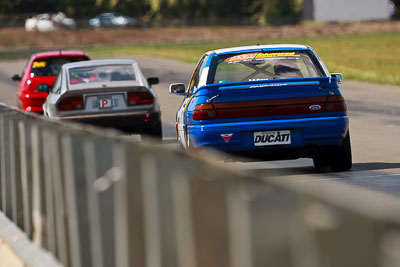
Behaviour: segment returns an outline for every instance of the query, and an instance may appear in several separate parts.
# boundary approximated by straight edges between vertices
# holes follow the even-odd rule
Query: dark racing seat
[[[297,60],[286,59],[282,59],[284,60],[279,60],[274,66],[274,72],[278,77],[279,78],[302,78],[303,76],[300,70],[296,61]]]

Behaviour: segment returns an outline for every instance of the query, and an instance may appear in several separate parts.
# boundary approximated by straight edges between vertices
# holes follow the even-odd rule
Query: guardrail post
[[[13,216],[12,219],[21,229],[24,225],[23,218],[22,205],[23,207],[22,200],[23,196],[22,195],[21,171],[20,164],[21,160],[20,153],[20,145],[18,124],[17,114],[15,114],[12,119],[9,120],[10,152],[10,173],[11,187]]]
[[[21,183],[22,204],[23,222],[23,228],[29,237],[32,237],[32,178],[32,145],[31,128],[30,124],[23,120],[18,121],[18,128],[20,148],[20,153]]]
[[[400,230],[399,226],[396,227],[394,226],[387,228],[381,237],[380,242],[380,247],[381,257],[379,258],[380,262],[380,266],[385,267],[397,267],[399,266],[400,258],[399,252],[400,240]]]
[[[230,265],[232,267],[239,267],[243,266],[250,267],[254,266],[253,262],[252,249],[251,221],[249,203],[250,197],[248,193],[247,188],[244,183],[235,183],[229,187],[226,195],[229,237]]]
[[[89,232],[90,234],[90,228],[88,222],[88,208],[85,196],[86,192],[85,165],[85,160],[83,148],[84,138],[76,134],[66,134],[62,136],[62,150],[64,154],[63,160],[65,183],[65,191],[66,211],[68,215],[68,221],[67,225],[68,229],[68,241],[70,256],[70,266],[75,267],[79,267],[94,266],[91,260],[91,250]]]
[[[119,144],[115,144],[113,151],[113,159],[114,171],[119,179],[115,181],[114,190],[114,210],[115,214],[114,218],[115,232],[115,267],[145,266],[144,264],[138,265],[130,264],[129,257],[129,236],[130,232],[129,229],[133,228],[137,228],[137,225],[130,225],[128,220],[129,216],[129,207],[135,205],[134,196],[128,196],[127,192],[128,180],[127,166],[126,155],[126,146]]]
[[[210,167],[206,165],[200,164],[198,173],[190,173],[190,192],[192,204],[193,216],[193,229],[195,237],[195,245],[197,252],[197,266],[224,267],[229,267],[229,237],[227,213],[226,192],[224,186],[225,181],[219,177],[221,173],[217,170],[210,171]]]
[[[54,162],[56,156],[57,158],[57,154],[53,154],[52,148],[57,146],[57,140],[51,137],[53,136],[51,127],[46,127],[41,133],[40,137],[42,146],[40,150],[42,151],[43,155],[42,157],[44,162],[43,176],[44,192],[45,192],[44,205],[45,209],[41,212],[44,220],[45,231],[46,235],[45,235],[47,247],[48,250],[55,255],[57,255],[57,251],[56,228],[58,227],[56,223],[55,209],[54,182],[55,176],[59,176],[57,173],[53,174]],[[60,195],[55,197],[61,197]]]
[[[300,267],[315,267],[319,265],[313,265],[313,254],[310,256],[306,249],[304,254],[299,254],[297,245],[299,239],[303,247],[309,248],[308,243],[295,234],[304,226],[301,215],[299,212],[300,205],[300,201],[297,195],[279,188],[275,188],[268,185],[257,179],[252,179],[244,184],[242,180],[236,178],[230,182],[230,201],[233,201],[230,206],[230,212],[232,216],[245,212],[245,215],[239,221],[231,222],[231,227],[237,228],[238,227],[249,228],[247,237],[241,236],[241,243],[237,244],[238,240],[233,239],[235,246],[246,246],[241,253],[244,253],[241,258],[236,258],[237,262],[245,261],[249,261],[248,256],[246,253],[250,246],[252,252],[250,266],[293,266],[294,262]],[[239,238],[242,233],[235,233],[233,237]],[[237,257],[232,254],[231,257]],[[250,240],[250,244],[246,245]]]
[[[171,177],[171,181],[173,201],[173,211],[175,224],[176,242],[177,246],[178,266],[183,267],[196,267],[196,251],[193,227],[193,214],[190,187],[190,179],[187,173],[181,170],[177,170],[172,173]]]
[[[142,180],[142,187],[144,202],[144,211],[146,246],[146,262],[148,267],[161,267],[162,263],[162,246],[160,218],[161,212],[160,203],[159,199],[160,195],[158,182],[161,180],[157,176],[157,172],[158,172],[155,160],[154,156],[144,155],[140,160],[141,164],[140,169]]]
[[[50,144],[47,151],[51,158],[51,165],[50,176],[46,179],[51,179],[53,186],[52,190],[54,198],[54,217],[55,229],[56,245],[57,249],[56,254],[58,258],[65,266],[70,266],[69,262],[67,244],[67,235],[68,233],[66,224],[67,220],[66,208],[65,199],[64,180],[65,182],[64,174],[65,176],[63,161],[64,154],[62,149],[60,137],[61,133],[58,129],[57,131],[52,131],[47,138],[48,138]]]
[[[88,208],[88,220],[92,227],[89,229],[90,233],[92,260],[94,266],[115,266],[115,250],[114,235],[115,227],[113,219],[115,215],[114,202],[115,195],[114,188],[114,180],[120,177],[114,177],[113,168],[113,156],[112,143],[106,142],[101,138],[92,138],[84,143],[85,169],[87,187],[86,188]]]
[[[45,203],[46,195],[44,177],[44,161],[43,156],[41,132],[41,128],[38,124],[34,124],[31,129],[32,157],[32,185],[33,189],[32,198],[32,209],[33,231],[33,239],[35,243],[47,249],[46,236],[46,228],[45,221],[46,223],[45,212]]]
[[[0,164],[1,168],[1,194],[2,198],[1,201],[1,209],[9,218],[13,217],[12,201],[11,192],[10,167],[10,143],[9,132],[10,134],[9,125],[9,121],[8,117],[6,113],[1,113],[0,120],[0,150],[1,160]]]
[[[5,190],[4,187],[2,176],[3,169],[2,164],[2,163],[4,155],[0,150],[0,210],[3,210],[3,203],[5,203],[5,199],[4,201],[5,196],[3,191]],[[3,123],[3,114],[0,113],[0,148],[2,151],[3,135],[3,131],[4,131],[3,127],[1,127]],[[1,108],[0,110],[1,112]]]
[[[144,209],[143,185],[143,181],[141,177],[140,160],[142,151],[139,146],[133,145],[119,144],[119,148],[114,152],[114,164],[121,172],[121,178],[116,185],[116,201],[115,205],[116,215],[116,220],[115,224],[118,229],[116,232],[116,257],[123,256],[128,258],[122,258],[122,262],[117,258],[118,267],[133,266],[140,266],[147,267],[149,266],[146,260],[146,251]],[[125,204],[118,206],[121,201],[125,201]],[[123,248],[124,243],[128,243],[127,247]],[[125,222],[122,220],[126,218]]]
[[[314,237],[314,252],[318,257],[319,262],[318,266],[358,266],[369,267],[380,266],[381,248],[381,244],[379,238],[384,236],[384,229],[382,224],[377,221],[371,220],[354,212],[347,211],[343,209],[332,207],[318,200],[310,198],[305,198],[303,207],[304,221],[309,230],[309,234]]]

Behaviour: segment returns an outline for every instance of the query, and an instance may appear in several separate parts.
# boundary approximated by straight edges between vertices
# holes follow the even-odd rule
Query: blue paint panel
[[[210,53],[207,61],[204,67],[206,68],[210,66],[211,63],[213,58],[215,55],[215,53]]]
[[[340,116],[338,117],[325,117],[279,120],[250,121],[233,123],[220,123],[214,124],[192,125],[188,125],[188,132],[192,141],[198,146],[211,146],[227,152],[265,149],[265,147],[254,147],[254,132],[259,131],[290,130],[292,142],[290,145],[281,145],[285,148],[296,147],[301,147],[311,145],[336,145],[340,143],[348,129],[348,116]],[[233,134],[228,143],[221,137],[221,134]]]

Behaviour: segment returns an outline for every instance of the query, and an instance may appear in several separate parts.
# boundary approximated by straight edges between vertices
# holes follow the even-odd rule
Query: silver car
[[[97,16],[89,20],[89,25],[96,28],[101,27],[121,27],[134,26],[138,26],[138,21],[134,18],[117,13],[102,13]]]
[[[64,64],[53,86],[50,90],[43,107],[44,115],[50,118],[62,120],[67,120],[92,124],[98,126],[115,128],[126,132],[143,134],[162,139],[162,131],[160,105],[154,91],[151,86],[159,83],[159,79],[155,77],[146,79],[143,74],[137,62],[133,60],[125,60],[111,59],[109,60],[94,60]]]

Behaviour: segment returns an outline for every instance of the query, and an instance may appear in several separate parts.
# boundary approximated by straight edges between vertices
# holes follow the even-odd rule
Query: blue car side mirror
[[[343,75],[339,73],[332,73],[331,76],[335,78],[336,78],[337,82],[337,83],[342,84],[343,82]]]

